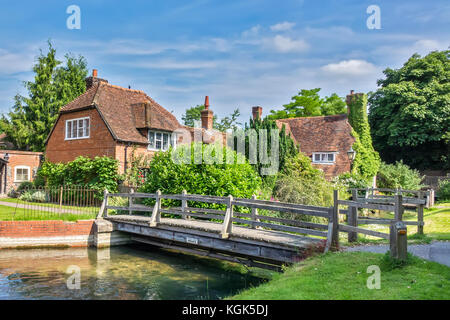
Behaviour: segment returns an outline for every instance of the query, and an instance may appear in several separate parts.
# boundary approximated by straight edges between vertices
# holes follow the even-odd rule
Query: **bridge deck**
[[[239,241],[240,239],[266,243],[269,244],[292,249],[301,249],[317,243],[323,239],[317,238],[313,238],[310,236],[305,236],[283,232],[267,230],[246,228],[233,225],[233,229],[229,239]],[[162,229],[171,228],[182,229],[183,232],[189,232],[189,230],[194,230],[208,233],[210,236],[220,238],[220,233],[222,228],[222,224],[208,221],[181,219],[161,218],[161,221],[156,228]],[[107,217],[108,220],[119,223],[126,223],[139,225],[149,227],[150,217],[130,215],[113,215]]]

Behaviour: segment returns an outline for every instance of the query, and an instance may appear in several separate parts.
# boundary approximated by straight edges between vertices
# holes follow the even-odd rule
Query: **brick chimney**
[[[209,98],[207,95],[205,98],[204,108],[205,107],[201,112],[201,116],[202,126],[203,129],[209,130],[213,128],[213,110],[212,112],[209,108]]]
[[[252,110],[253,120],[260,119],[261,119],[262,115],[262,107],[258,106],[254,106],[253,108],[252,106]]]
[[[354,93],[354,90],[350,90],[350,94],[346,96],[346,101],[345,99],[347,106],[347,114],[351,113],[350,112],[350,104],[353,100],[358,98],[364,94],[362,93]]]
[[[88,77],[85,79],[86,85],[86,90],[90,89],[92,86],[99,82],[103,82],[108,83],[108,81],[104,79],[98,78],[98,71],[97,69],[93,69],[92,74],[92,76]]]

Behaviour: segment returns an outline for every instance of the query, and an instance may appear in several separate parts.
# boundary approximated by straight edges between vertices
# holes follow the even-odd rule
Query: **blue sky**
[[[32,67],[40,48],[46,50],[46,39],[51,39],[61,60],[66,52],[86,56],[90,69],[99,69],[99,76],[114,84],[143,90],[180,119],[186,108],[203,103],[205,95],[209,95],[212,110],[221,117],[240,107],[243,122],[248,121],[253,105],[261,105],[265,114],[271,109],[280,109],[298,90],[320,87],[324,96],[335,92],[344,97],[352,88],[360,93],[377,89],[376,80],[382,77],[382,71],[387,67],[398,68],[415,52],[424,55],[432,50],[449,48],[450,42],[450,2],[442,0],[424,1],[380,1],[282,0],[214,1],[210,0],[182,1],[159,0],[155,1],[80,1],[45,0],[41,1],[3,1],[0,13],[0,112],[5,113],[11,108],[15,93],[25,93],[21,81],[33,79]],[[66,10],[69,5],[78,5],[81,10],[81,30],[69,30],[66,26],[67,15]],[[381,12],[381,29],[368,29],[366,25],[368,5],[379,5]]]

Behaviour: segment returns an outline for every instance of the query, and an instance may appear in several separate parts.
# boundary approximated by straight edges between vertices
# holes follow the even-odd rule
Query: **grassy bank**
[[[411,257],[408,265],[398,268],[394,268],[384,260],[384,255],[364,252],[338,252],[312,257],[288,268],[286,272],[275,275],[272,280],[257,287],[246,290],[228,299],[273,300],[286,299],[305,300],[316,299],[320,300],[327,299],[347,300],[356,299],[370,300],[393,299],[404,299],[408,300],[423,299],[441,299],[450,300],[450,268],[442,265],[415,257]],[[368,289],[366,285],[368,277],[372,275],[367,272],[367,268],[372,265],[379,265],[381,272],[381,289]]]
[[[81,213],[77,214],[69,213],[61,213],[61,214],[53,212],[37,211],[27,210],[20,208],[5,206],[0,205],[0,221],[5,220],[10,221],[14,220],[18,221],[29,220],[52,220],[75,221],[80,220],[95,219],[97,213]]]

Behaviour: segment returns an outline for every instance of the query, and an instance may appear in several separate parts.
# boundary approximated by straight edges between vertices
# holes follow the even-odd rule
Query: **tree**
[[[230,129],[236,129],[238,125],[241,125],[241,123],[237,121],[240,115],[239,109],[237,107],[230,116],[227,116],[219,120],[215,114],[213,117],[213,128],[220,131],[224,132]],[[184,125],[194,127],[196,121],[201,121],[201,112],[204,108],[204,105],[197,105],[196,107],[192,107],[186,110],[185,114],[182,115],[182,118]]]
[[[312,116],[331,115],[345,113],[346,111],[346,105],[343,99],[341,98],[335,93],[328,97],[321,98],[319,94],[320,88],[310,89],[311,90],[302,89],[297,95],[292,97],[292,102],[283,106],[284,109],[275,111],[271,110],[268,118],[273,120],[278,119],[301,117]]]
[[[61,61],[56,60],[56,51],[49,40],[48,45],[48,52],[45,56],[41,51],[33,68],[35,75],[34,81],[25,81],[24,85],[28,92],[28,96],[22,96],[18,94],[15,97],[15,103],[12,109],[8,114],[8,117],[3,116],[0,122],[0,130],[6,133],[6,139],[14,144],[19,150],[44,151],[44,143],[48,135],[58,116],[60,108],[80,95],[85,91],[85,78],[88,72],[86,60],[82,57],[74,57],[70,55],[65,56],[65,65],[60,67]]]
[[[379,89],[370,95],[369,121],[375,148],[379,151],[382,159],[390,164],[400,160],[414,168],[421,169],[450,169],[450,65],[449,61],[450,51],[445,51],[434,51],[423,57],[415,53],[401,68],[395,70],[388,68],[384,70],[385,79],[378,80]]]

